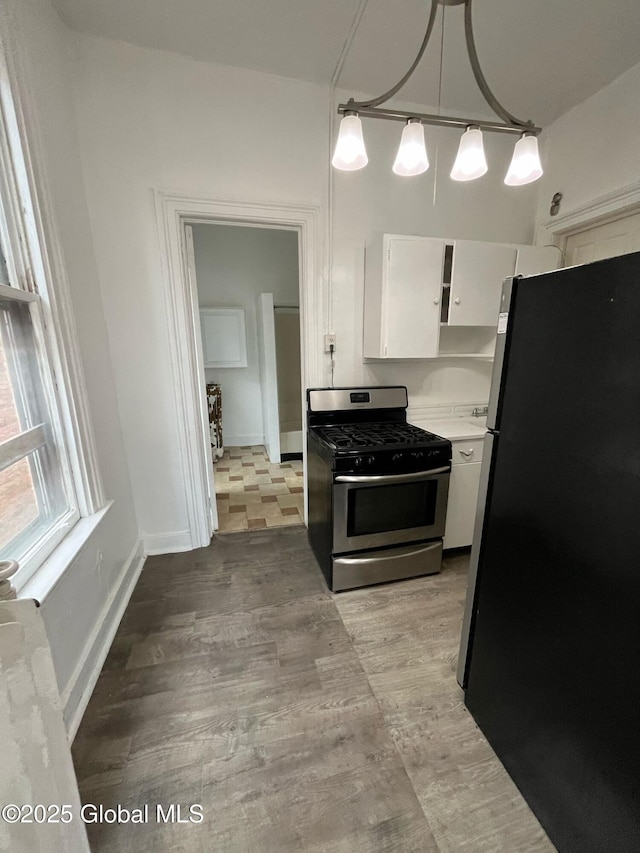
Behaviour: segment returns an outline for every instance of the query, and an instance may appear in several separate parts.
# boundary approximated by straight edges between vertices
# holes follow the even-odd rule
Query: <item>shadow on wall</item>
[[[280,426],[281,454],[302,453],[302,412],[301,403],[302,387],[300,354],[301,350],[300,327],[300,308],[275,306],[275,330],[278,390],[278,407]]]

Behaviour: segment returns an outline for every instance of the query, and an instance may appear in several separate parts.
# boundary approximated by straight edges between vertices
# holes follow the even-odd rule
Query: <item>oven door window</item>
[[[358,488],[350,488],[348,496],[347,536],[351,537],[368,535],[391,531],[432,526],[435,521],[438,480],[433,479],[425,481],[400,484]]]

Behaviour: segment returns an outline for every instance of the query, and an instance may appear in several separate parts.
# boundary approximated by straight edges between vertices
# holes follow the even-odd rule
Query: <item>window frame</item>
[[[65,488],[70,500],[70,508],[52,528],[47,536],[26,552],[13,583],[18,590],[31,580],[47,558],[51,556],[80,519],[95,516],[106,506],[77,339],[68,279],[50,202],[45,159],[32,99],[26,83],[20,46],[15,42],[4,21],[0,21],[0,237],[5,250],[7,269],[12,286],[2,286],[3,299],[29,302],[36,353],[42,370],[44,390],[51,414],[51,425],[59,455]],[[61,564],[60,573],[67,567]]]
[[[20,553],[7,553],[7,558],[20,558],[20,582],[26,582],[60,543],[80,518],[75,489],[71,475],[65,436],[60,418],[54,378],[50,368],[45,331],[42,317],[40,297],[16,287],[0,285],[0,305],[19,304],[26,308],[29,316],[29,326],[26,334],[22,331],[21,336],[29,351],[29,360],[33,369],[38,369],[42,383],[42,394],[48,417],[47,421],[23,430],[6,443],[19,444],[20,438],[25,446],[19,449],[20,454],[2,471],[9,471],[23,460],[28,460],[39,510],[45,504],[48,493],[46,485],[51,482],[42,466],[42,458],[35,458],[38,451],[47,443],[46,434],[49,427],[56,450],[57,463],[54,469],[59,470],[62,487],[68,507],[58,518],[43,529],[40,515],[24,528],[16,538],[15,547],[21,547]],[[4,198],[0,198],[0,221],[4,213]],[[33,441],[28,441],[28,437],[36,438],[37,450]],[[28,545],[22,550],[26,538]]]

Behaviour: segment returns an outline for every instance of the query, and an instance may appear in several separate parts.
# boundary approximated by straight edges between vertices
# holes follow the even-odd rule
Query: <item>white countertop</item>
[[[461,417],[460,418],[442,419],[435,418],[428,420],[420,418],[410,420],[414,425],[433,433],[439,435],[452,441],[482,438],[487,433],[485,418]]]

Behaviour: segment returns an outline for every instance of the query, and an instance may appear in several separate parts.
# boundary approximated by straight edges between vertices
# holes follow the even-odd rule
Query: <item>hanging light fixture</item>
[[[338,105],[338,113],[343,116],[332,164],[336,169],[353,170],[363,168],[368,162],[363,138],[360,117],[406,122],[393,169],[396,174],[406,176],[422,174],[429,166],[424,137],[424,124],[464,129],[456,159],[451,172],[451,178],[457,181],[469,181],[481,177],[488,169],[483,146],[483,131],[516,134],[521,136],[515,146],[513,157],[505,179],[506,185],[517,186],[537,180],[543,173],[538,152],[537,136],[541,130],[530,121],[520,120],[505,109],[493,94],[480,67],[472,27],[471,0],[431,0],[431,8],[425,35],[417,55],[406,73],[396,85],[379,97],[357,103],[352,97],[347,103]],[[464,5],[464,19],[467,50],[475,80],[486,102],[501,120],[500,122],[391,110],[380,106],[394,96],[407,82],[419,64],[428,44],[434,27],[438,5]]]
[[[361,120],[355,112],[346,112],[341,122],[338,139],[332,162],[335,168],[346,171],[352,171],[360,169],[367,165],[368,161],[362,131]]]
[[[484,149],[482,131],[476,127],[469,126],[461,138],[458,153],[450,175],[453,180],[460,181],[469,181],[480,177],[486,173],[488,169]]]
[[[520,186],[537,180],[543,173],[539,156],[537,138],[533,135],[524,133],[515,146],[511,164],[504,180],[505,184],[512,186]]]
[[[413,176],[426,172],[429,166],[422,123],[415,119],[410,119],[403,130],[400,144],[393,167],[393,173],[403,176]]]

